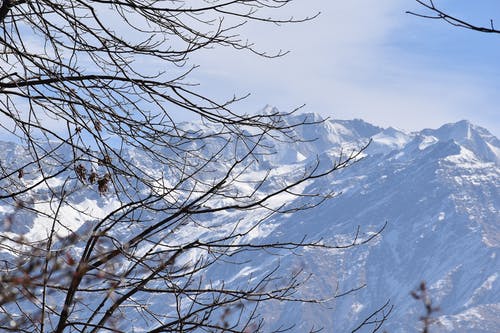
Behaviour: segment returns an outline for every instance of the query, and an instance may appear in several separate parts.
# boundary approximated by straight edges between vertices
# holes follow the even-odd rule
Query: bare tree
[[[444,21],[454,26],[467,29],[481,32],[486,33],[492,33],[496,34],[500,33],[500,30],[496,29],[494,25],[494,21],[491,19],[489,20],[488,25],[477,25],[473,24],[466,20],[456,16],[450,14],[447,10],[440,7],[436,5],[437,1],[429,0],[417,0],[415,1],[425,8],[429,12],[425,13],[411,11],[407,11],[407,13],[420,17],[429,19],[440,20]]]
[[[440,322],[434,317],[436,312],[440,311],[440,307],[434,306],[432,300],[430,296],[425,282],[424,281],[420,284],[419,288],[411,292],[411,296],[416,300],[421,301],[424,306],[425,310],[425,315],[421,316],[419,320],[423,323],[422,333],[429,333],[431,325],[435,324]]]
[[[293,128],[313,123],[306,119],[291,124],[285,120],[288,113],[242,115],[231,110],[238,97],[221,102],[204,95],[188,78],[193,68],[188,56],[202,49],[229,47],[272,58],[287,53],[282,51],[270,54],[260,50],[240,36],[237,29],[251,21],[267,24],[300,23],[312,17],[279,19],[274,12],[288,4],[291,0],[161,1],[58,1],[2,0],[0,10],[0,107],[2,128],[24,148],[18,161],[0,164],[0,200],[13,208],[4,214],[4,227],[0,242],[2,257],[0,306],[0,329],[22,332],[130,332],[136,327],[148,332],[254,332],[263,330],[264,322],[258,311],[259,303],[268,300],[318,302],[322,300],[298,298],[295,293],[307,277],[300,270],[292,275],[277,263],[275,269],[248,280],[244,285],[218,280],[209,274],[241,264],[242,259],[256,251],[304,247],[347,248],[367,242],[377,235],[362,239],[355,234],[350,243],[326,245],[319,241],[306,239],[267,243],[252,239],[251,234],[276,214],[311,208],[334,196],[333,192],[303,192],[298,189],[308,182],[346,167],[360,158],[363,148],[341,156],[331,164],[316,162],[291,175],[280,175],[272,170],[256,179],[245,177],[265,155],[271,154],[274,140],[298,142]],[[175,115],[180,112],[191,113],[199,118],[200,128],[177,123]],[[23,223],[36,223],[37,235],[22,233]],[[96,198],[92,204],[84,205],[86,198]],[[386,313],[387,305],[373,314]]]

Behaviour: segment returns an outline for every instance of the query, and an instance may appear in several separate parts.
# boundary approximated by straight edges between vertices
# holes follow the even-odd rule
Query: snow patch
[[[242,268],[233,278],[226,282],[229,283],[230,283],[242,277],[246,277],[258,270],[258,268],[249,266],[245,266],[247,267]]]
[[[432,145],[433,145],[439,141],[436,137],[432,136],[424,136],[421,143],[418,145],[419,150],[423,150]]]
[[[364,305],[358,302],[354,302],[351,306],[351,311],[356,314],[361,312],[363,310],[364,306]]]
[[[410,136],[403,132],[397,130],[393,128],[388,128],[382,132],[377,134],[372,138],[373,142],[381,145],[389,147],[392,149],[400,149],[405,146],[409,142]]]
[[[481,296],[483,294],[493,289],[493,286],[495,282],[498,278],[499,273],[494,273],[494,274],[490,276],[484,281],[480,287],[475,290],[472,296],[464,305],[465,307],[469,307],[475,303],[477,298]]]
[[[487,142],[486,143],[487,146],[495,156],[496,157],[496,161],[497,165],[500,164],[500,147],[497,147]]]
[[[99,207],[97,201],[88,198],[78,204],[64,204],[57,208],[57,202],[43,202],[35,203],[34,208],[39,213],[33,221],[33,226],[25,236],[29,241],[39,241],[49,236],[53,225],[56,234],[60,237],[66,237],[80,228],[85,222],[102,218],[120,206],[119,201],[111,200]],[[54,218],[57,212],[57,219]]]
[[[306,160],[306,156],[305,156],[299,152],[298,151],[296,155],[296,159],[298,162],[302,162],[302,161]]]

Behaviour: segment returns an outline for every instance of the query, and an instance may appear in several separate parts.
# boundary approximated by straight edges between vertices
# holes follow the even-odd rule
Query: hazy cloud
[[[292,53],[281,59],[260,59],[252,55],[225,49],[208,50],[192,60],[202,66],[193,79],[202,83],[201,87],[220,97],[251,92],[252,96],[239,107],[246,112],[252,111],[268,103],[284,109],[307,103],[307,111],[313,111],[339,118],[360,118],[385,126],[391,125],[411,130],[438,126],[442,123],[466,119],[487,127],[498,135],[500,128],[496,114],[500,99],[495,92],[500,87],[494,71],[485,62],[494,60],[498,48],[492,40],[486,40],[477,33],[454,29],[445,25],[412,17],[404,12],[415,7],[414,1],[386,0],[382,1],[356,0],[345,2],[313,0],[297,4],[288,10],[296,15],[323,12],[315,21],[303,24],[279,27],[252,24],[245,29],[248,37],[264,50],[290,49]],[[485,51],[490,42],[492,50]],[[487,60],[483,52],[489,52]]]

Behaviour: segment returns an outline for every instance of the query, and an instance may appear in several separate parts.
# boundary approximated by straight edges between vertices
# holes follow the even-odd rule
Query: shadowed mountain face
[[[378,230],[387,222],[382,234],[367,244],[348,250],[304,249],[295,253],[283,252],[242,255],[234,259],[243,263],[239,266],[214,265],[206,274],[214,281],[228,281],[236,286],[266,273],[278,264],[286,273],[299,269],[313,276],[298,293],[303,297],[330,299],[323,304],[269,302],[262,305],[261,312],[269,328],[293,326],[291,332],[303,332],[312,328],[324,327],[324,332],[349,332],[388,300],[395,306],[385,326],[388,332],[415,332],[420,326],[419,319],[425,309],[409,295],[424,280],[429,287],[429,294],[440,309],[436,332],[500,332],[500,266],[497,253],[500,247],[500,141],[485,129],[464,121],[418,132],[408,133],[391,128],[383,129],[359,120],[324,120],[316,114],[294,115],[291,124],[302,118],[311,123],[296,129],[294,135],[304,142],[275,141],[264,143],[273,147],[274,154],[260,155],[258,164],[247,170],[249,177],[268,168],[283,170],[282,176],[318,161],[335,161],[338,157],[372,140],[363,160],[340,172],[308,183],[308,188],[333,190],[340,195],[314,209],[287,215],[275,215],[252,234],[256,242],[292,240],[299,241],[306,235],[311,239],[322,239],[329,244],[345,244],[352,240],[359,225],[361,239]],[[87,216],[68,213],[75,220],[72,226],[76,229],[113,209],[117,202],[112,196],[102,197],[86,188],[74,197],[74,208],[91,212]],[[13,231],[34,237],[44,231],[37,218],[28,213],[21,216]],[[22,148],[11,143],[0,143],[1,164],[22,162],[24,154]],[[157,169],[138,149],[125,149],[124,155],[136,160],[141,168]],[[215,141],[203,146],[207,153],[220,148]],[[339,298],[333,297],[344,292],[365,285],[361,290]],[[8,214],[9,208],[0,202],[0,214]],[[299,206],[303,197],[289,203]],[[42,190],[35,198],[44,199]],[[374,326],[367,326],[365,331],[371,331]]]

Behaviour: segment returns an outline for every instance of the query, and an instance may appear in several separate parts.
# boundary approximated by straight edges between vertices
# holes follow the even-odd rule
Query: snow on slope
[[[306,185],[310,188],[332,189],[343,194],[313,210],[290,215],[276,215],[253,231],[249,236],[254,241],[300,241],[304,235],[332,244],[342,244],[351,241],[357,226],[361,227],[362,237],[367,237],[387,222],[387,226],[380,237],[353,250],[304,250],[298,256],[287,253],[241,255],[242,266],[229,268],[218,266],[208,273],[214,284],[223,281],[237,285],[264,274],[279,261],[282,268],[291,271],[301,269],[314,275],[301,292],[305,298],[330,298],[343,292],[366,284],[366,288],[347,296],[333,299],[323,305],[269,302],[260,309],[270,328],[297,324],[292,332],[302,332],[313,327],[324,327],[324,332],[342,332],[351,330],[368,315],[389,299],[395,307],[386,325],[388,332],[414,332],[419,326],[418,318],[425,310],[408,295],[423,280],[427,281],[431,295],[440,307],[438,332],[500,332],[500,287],[498,253],[500,245],[500,141],[486,130],[464,121],[418,132],[410,133],[391,128],[383,129],[359,120],[326,120],[315,114],[302,114],[288,121],[304,120],[310,124],[294,129],[294,137],[302,138],[304,142],[267,142],[273,146],[275,154],[262,156],[259,164],[247,170],[249,179],[264,172],[265,168],[273,168],[273,178],[288,177],[315,159],[335,160],[340,153],[359,147],[372,140],[363,160],[349,168]],[[83,225],[110,210],[118,203],[114,198],[96,196],[94,192],[86,191],[74,196],[73,205],[82,212],[73,220]],[[44,222],[27,214],[15,231],[34,238],[40,235]],[[22,160],[23,150],[14,144],[1,142],[0,156],[2,164]],[[130,149],[124,153],[137,161],[139,168],[155,170],[155,166],[138,149]],[[208,231],[188,230],[176,237],[180,240],[194,236],[210,237]],[[221,226],[218,230],[223,233],[224,212],[211,217],[210,223]],[[0,215],[6,215],[11,208],[0,204]],[[218,145],[216,140],[205,145],[203,149],[209,150]],[[259,219],[242,214],[241,219]],[[281,196],[280,201],[293,200]],[[184,124],[199,130],[199,126]],[[168,174],[170,170],[156,170]]]
[[[500,269],[497,254],[500,243],[500,171],[497,139],[483,129],[463,121],[455,124],[448,124],[436,130],[425,130],[419,133],[403,133],[393,129],[383,130],[373,136],[373,146],[369,147],[367,158],[331,179],[330,185],[342,192],[341,196],[325,204],[313,214],[308,213],[294,217],[297,231],[287,222],[286,233],[313,233],[320,237],[334,239],[334,235],[347,234],[360,224],[367,231],[387,221],[388,225],[379,241],[352,252],[322,256],[314,255],[305,260],[311,272],[318,273],[316,282],[322,286],[321,292],[334,294],[338,283],[344,291],[366,282],[367,288],[357,294],[333,303],[333,313],[328,310],[297,312],[301,322],[323,324],[328,332],[347,331],[389,298],[396,307],[387,323],[389,332],[412,332],[419,325],[418,319],[424,310],[408,295],[423,279],[432,286],[431,293],[440,306],[443,325],[437,331],[462,332],[496,332],[500,330],[498,307],[500,303],[500,283],[492,278]],[[335,281],[334,287],[325,287]]]

